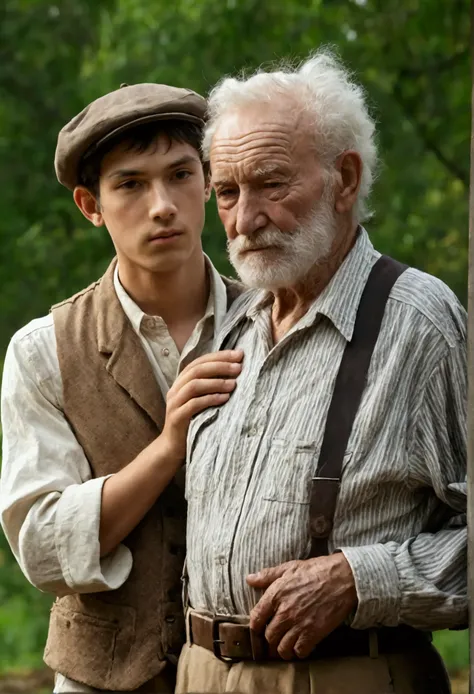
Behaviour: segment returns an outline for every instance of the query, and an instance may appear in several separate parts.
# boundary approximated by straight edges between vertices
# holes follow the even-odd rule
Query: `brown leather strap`
[[[251,631],[248,625],[231,622],[229,617],[213,618],[191,610],[189,614],[189,625],[190,643],[203,647],[212,652],[220,659],[264,661],[280,659],[277,652],[270,647],[264,636]],[[324,639],[312,652],[309,659],[363,656],[377,657],[378,653],[404,652],[423,647],[431,641],[430,632],[422,632],[406,626],[365,630],[355,630],[345,626],[341,626]]]
[[[371,358],[380,330],[387,300],[394,283],[408,267],[386,256],[381,256],[372,268],[359,304],[352,338],[345,349],[337,376],[331,402],[328,411],[323,439],[316,474],[313,479],[310,506],[311,557],[320,556],[328,554],[328,539],[332,530],[340,484],[344,457],[353,425],[366,383]]]

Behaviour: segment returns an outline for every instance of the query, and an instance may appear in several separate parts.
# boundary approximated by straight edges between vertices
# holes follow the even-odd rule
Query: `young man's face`
[[[140,268],[153,272],[168,273],[192,261],[202,253],[201,238],[205,215],[204,208],[210,194],[198,152],[189,144],[172,140],[161,134],[144,153],[128,150],[127,143],[117,146],[102,159],[100,175],[100,213],[96,219],[92,219],[94,224],[105,224],[111,236],[121,265],[126,265],[131,270]]]

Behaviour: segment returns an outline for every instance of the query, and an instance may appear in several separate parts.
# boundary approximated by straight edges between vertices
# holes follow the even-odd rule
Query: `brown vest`
[[[184,625],[181,598],[181,574],[185,551],[185,520],[186,510],[182,484],[176,476],[150,511],[123,542],[133,554],[133,568],[127,581],[117,590],[97,593],[68,595],[57,599],[52,608],[49,632],[44,658],[47,665],[71,679],[99,689],[116,690],[133,690],[160,673],[168,660],[176,658],[184,641]],[[64,413],[91,466],[94,477],[117,473],[161,433],[165,417],[165,403],[139,339],[125,315],[114,290],[113,277],[116,261],[113,261],[102,279],[52,309],[57,343],[57,351],[63,384]],[[242,290],[236,282],[226,281],[229,305]]]

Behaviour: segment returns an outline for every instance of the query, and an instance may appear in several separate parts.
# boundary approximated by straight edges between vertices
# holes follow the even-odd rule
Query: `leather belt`
[[[403,652],[425,647],[431,642],[431,632],[423,632],[405,625],[394,627],[387,627],[365,630],[356,630],[346,626],[339,627],[318,644],[308,659],[322,659],[340,657],[368,656],[376,658],[380,654]],[[229,617],[211,617],[189,610],[188,618],[190,643],[200,646],[214,653],[219,659],[232,661],[251,660],[255,661],[280,660],[278,653],[272,649],[264,637],[250,630],[249,626],[229,621]]]

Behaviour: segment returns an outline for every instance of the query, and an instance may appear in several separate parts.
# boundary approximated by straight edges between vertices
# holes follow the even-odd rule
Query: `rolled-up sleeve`
[[[106,477],[93,478],[89,464],[59,405],[60,374],[54,370],[56,355],[45,337],[51,328],[43,327],[29,333],[15,336],[10,343],[5,360],[1,396],[3,443],[0,488],[0,517],[2,526],[15,557],[28,580],[39,589],[59,595],[96,592],[116,589],[127,579],[132,567],[132,553],[122,544],[105,557],[100,557],[99,535],[102,488]]]
[[[419,628],[438,629],[460,626],[467,622],[467,571],[466,484],[467,458],[466,447],[467,375],[465,342],[460,342],[451,348],[423,386],[423,393],[416,416],[408,454],[409,482],[416,489],[431,489],[437,502],[423,532],[400,542],[389,542],[363,547],[340,547],[350,564],[355,578],[359,606],[352,621],[353,628],[367,628],[378,624],[390,626],[403,623]]]

